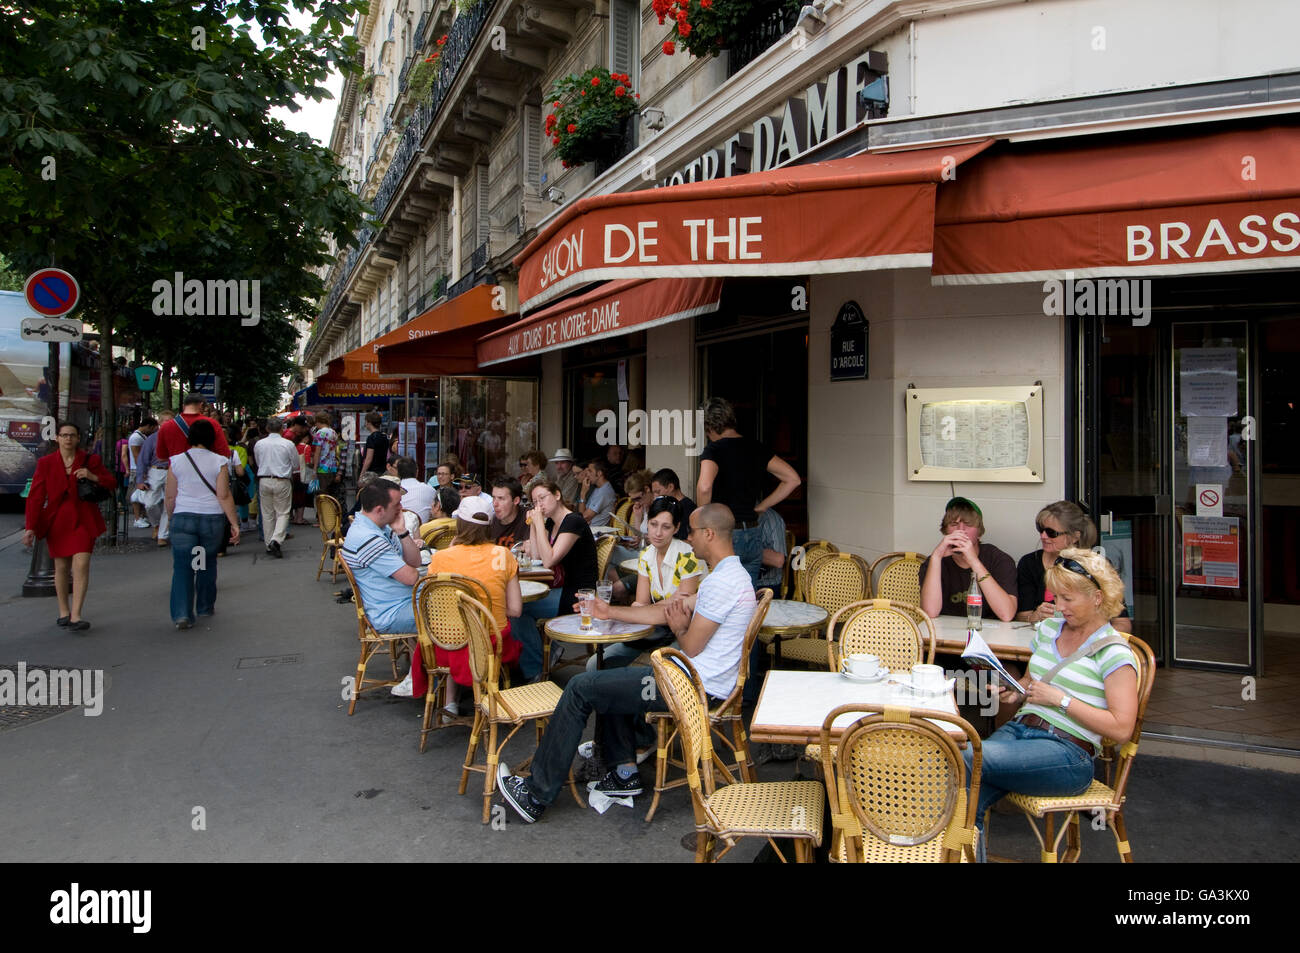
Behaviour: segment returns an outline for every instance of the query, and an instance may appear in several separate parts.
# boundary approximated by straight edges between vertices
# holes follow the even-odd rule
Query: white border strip
[[[520,305],[520,312],[536,310],[572,288],[602,280],[649,278],[741,277],[767,276],[772,277],[925,267],[932,266],[932,253],[924,252],[821,260],[743,264],[734,262],[723,262],[711,264],[665,265],[632,267],[612,266],[586,269],[565,277]]]
[[[479,364],[480,369],[495,364],[512,361],[561,349],[569,346],[586,343],[650,328],[688,318],[715,312],[720,308],[720,296],[719,300],[648,321],[638,323],[626,328],[618,328],[577,339],[562,342],[518,354],[508,356]]]
[[[1051,280],[1064,280],[1067,271],[1075,278],[1101,278],[1121,276],[1154,276],[1208,274],[1300,268],[1300,255],[1292,256],[1261,258],[1245,258],[1233,261],[1174,263],[1155,265],[1108,266],[1086,268],[1066,267],[1050,270],[996,273],[932,275],[931,284],[935,286],[949,286],[1041,282]]]

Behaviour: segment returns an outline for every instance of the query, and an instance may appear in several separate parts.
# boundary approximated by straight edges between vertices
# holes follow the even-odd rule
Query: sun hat
[[[558,449],[548,462],[575,462],[575,458],[569,449],[563,447]]]

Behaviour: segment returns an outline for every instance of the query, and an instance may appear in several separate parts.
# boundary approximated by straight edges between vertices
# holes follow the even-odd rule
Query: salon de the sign
[[[656,184],[661,187],[763,171],[787,164],[861,122],[867,112],[857,95],[877,78],[887,72],[887,55],[879,51],[864,51],[808,87],[801,93],[786,100],[779,111],[759,117],[750,127],[735,132],[720,144],[696,156]]]

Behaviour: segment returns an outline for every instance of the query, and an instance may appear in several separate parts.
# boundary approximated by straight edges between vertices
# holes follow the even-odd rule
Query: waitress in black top
[[[555,584],[544,598],[524,604],[522,617],[512,621],[511,633],[522,645],[519,663],[525,677],[531,679],[542,671],[542,644],[536,621],[572,613],[578,589],[595,588],[597,580],[597,561],[595,543],[586,520],[565,506],[560,489],[554,482],[546,481],[533,486],[532,495],[533,508],[528,511],[529,538],[524,550],[556,574]]]
[[[1042,549],[1022,556],[1017,567],[1018,610],[1015,620],[1036,623],[1052,617],[1057,613],[1053,595],[1046,587],[1046,572],[1054,563],[1061,551],[1071,548],[1092,549],[1099,539],[1095,524],[1079,504],[1068,501],[1058,501],[1044,507],[1035,518]],[[1110,620],[1113,628],[1126,633],[1132,633],[1132,622],[1126,607],[1122,607],[1119,616]]]
[[[785,499],[802,484],[800,476],[786,461],[771,452],[756,439],[741,435],[737,430],[737,420],[732,405],[724,399],[712,398],[703,405],[705,434],[709,442],[700,455],[700,469],[696,487],[696,504],[721,503],[729,507],[735,520],[732,540],[735,553],[757,588],[762,566],[763,542],[758,520],[764,511]],[[779,480],[779,485],[767,495],[763,493],[766,473]]]

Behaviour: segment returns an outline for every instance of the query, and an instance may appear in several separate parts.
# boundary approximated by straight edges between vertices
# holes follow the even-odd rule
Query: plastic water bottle
[[[971,583],[966,600],[968,630],[978,631],[982,630],[982,618],[983,596],[973,572]]]

